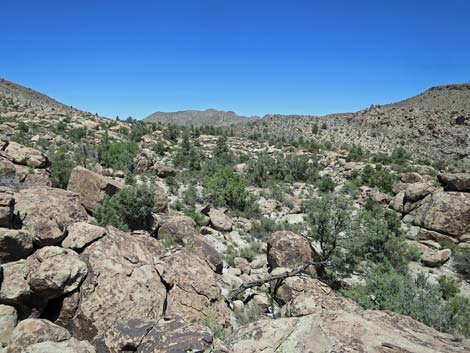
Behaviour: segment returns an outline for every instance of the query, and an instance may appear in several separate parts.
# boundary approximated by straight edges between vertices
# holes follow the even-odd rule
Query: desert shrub
[[[97,207],[93,214],[96,219],[98,224],[102,226],[111,225],[122,230],[150,229],[152,222],[152,211],[154,204],[154,194],[151,188],[141,185],[127,187],[111,197],[106,199],[103,204]]]
[[[217,160],[217,162],[223,166],[226,166],[232,164],[234,160],[234,156],[227,143],[227,138],[224,134],[218,138],[216,142],[216,146],[213,153],[213,157]]]
[[[64,149],[58,149],[60,150],[53,151],[48,154],[48,157],[51,164],[50,168],[52,184],[53,187],[65,189],[67,188],[70,177],[71,172],[73,168],[78,164]]]
[[[166,248],[170,248],[175,246],[177,244],[177,240],[176,236],[172,235],[167,235],[169,236],[166,236],[162,239],[160,241],[162,245]]]
[[[330,192],[334,191],[335,187],[335,183],[329,176],[325,176],[321,178],[320,178],[317,183],[319,191],[323,192],[324,193],[326,192]]]
[[[152,147],[152,151],[156,153],[157,155],[162,156],[163,156],[168,149],[163,142],[156,142]]]
[[[182,143],[176,152],[173,158],[173,162],[175,166],[180,167],[188,168],[190,170],[200,170],[204,157],[202,153],[196,149],[196,148],[190,140],[189,134],[186,131],[183,135]]]
[[[248,205],[248,193],[246,190],[246,182],[242,175],[234,173],[230,167],[227,167],[220,169],[211,176],[207,176],[203,178],[204,194],[207,200],[216,206],[225,206],[236,210],[243,211]]]
[[[245,247],[240,249],[239,256],[244,258],[250,262],[255,258],[256,254],[250,247]]]
[[[454,266],[457,272],[461,273],[463,275],[468,279],[470,279],[470,249],[468,248],[456,248],[453,255],[454,255]]]
[[[432,284],[424,274],[420,272],[415,279],[406,272],[398,272],[387,262],[371,267],[366,276],[364,285],[355,285],[348,289],[342,291],[343,295],[355,300],[365,308],[379,310],[390,310],[397,313],[409,316],[427,325],[442,331],[470,337],[470,299],[456,295],[451,297],[448,301],[443,300],[443,294],[440,285]]]
[[[193,219],[198,226],[203,226],[207,224],[206,221],[206,217],[202,214],[196,211],[196,209],[192,207],[184,209],[184,213],[185,215]]]
[[[198,200],[198,194],[196,188],[192,185],[190,185],[187,190],[183,193],[183,201],[186,205],[194,207],[196,203]]]
[[[232,267],[234,267],[235,266],[234,259],[239,256],[239,252],[238,251],[234,246],[230,244],[224,253],[224,260]]]
[[[170,190],[170,191],[172,194],[176,194],[177,193],[179,188],[179,184],[177,180],[174,176],[170,176],[166,178],[165,177],[165,181]]]
[[[141,139],[144,135],[151,134],[153,130],[153,125],[142,121],[135,121],[131,126],[129,137],[130,138],[132,142],[136,142],[137,143],[141,141]]]
[[[363,170],[360,179],[360,184],[372,187],[377,187],[381,191],[391,194],[394,183],[399,179],[395,175],[380,165],[377,165],[375,168],[369,165],[367,165]]]
[[[361,261],[366,260],[376,263],[388,262],[396,269],[402,271],[406,271],[406,265],[413,256],[413,252],[407,244],[402,230],[400,226],[400,219],[397,213],[393,211],[384,209],[381,205],[374,203],[369,203],[365,208],[361,210],[353,226],[352,235],[347,246],[349,252],[349,256],[357,263]]]
[[[126,172],[133,171],[133,160],[139,149],[138,145],[135,143],[129,143],[117,141],[113,141],[106,137],[105,137],[101,143],[98,149],[98,156],[100,164],[107,168],[111,168],[115,170],[122,170]]]
[[[398,147],[392,151],[390,158],[391,158],[392,163],[397,163],[395,164],[403,165],[407,163],[411,158],[411,154],[403,147]]]
[[[367,158],[368,157],[366,152],[361,148],[363,147],[357,146],[356,145],[351,148],[347,157],[347,161],[351,162],[356,162],[361,161]]]
[[[175,141],[178,139],[180,132],[177,126],[172,125],[168,125],[163,131],[163,135],[167,140],[171,141]]]
[[[261,217],[257,222],[253,222],[250,232],[254,237],[258,239],[263,240],[267,239],[273,232],[278,231],[287,230],[295,232],[299,232],[299,226],[297,225],[290,224],[286,222],[277,222],[270,218],[266,217]]]
[[[86,137],[87,135],[87,129],[85,128],[73,128],[69,130],[68,135],[73,140],[78,141]]]
[[[459,281],[452,277],[449,277],[444,275],[444,276],[439,277],[438,282],[440,290],[442,294],[443,299],[447,300],[451,298],[456,296],[459,292],[459,289],[460,285]]]
[[[203,318],[202,322],[211,332],[214,337],[220,340],[223,340],[226,334],[224,326],[218,322],[216,314],[210,312]]]

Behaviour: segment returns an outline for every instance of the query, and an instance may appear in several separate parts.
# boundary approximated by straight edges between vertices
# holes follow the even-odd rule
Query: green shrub
[[[162,244],[165,248],[170,248],[175,246],[177,244],[177,240],[176,236],[172,235],[169,235],[160,240]]]
[[[60,149],[47,154],[51,164],[50,168],[52,184],[53,187],[58,188],[66,189],[67,188],[70,176],[72,169],[78,164],[70,156],[65,150]]]
[[[352,161],[355,162],[361,161],[367,158],[367,153],[359,146],[353,146],[350,151],[347,157],[347,161],[350,162]]]
[[[193,208],[187,208],[184,210],[184,214],[194,220],[198,226],[202,226],[206,225],[206,217],[200,213],[195,210],[197,209]]]
[[[100,162],[104,167],[111,168],[115,170],[121,170],[127,172],[133,171],[133,160],[139,149],[138,145],[135,143],[128,143],[116,141],[112,141],[106,137],[105,137],[99,147],[98,152],[98,157]]]
[[[242,211],[248,206],[248,193],[246,190],[246,181],[242,176],[233,172],[232,168],[228,167],[221,169],[211,176],[207,176],[203,178],[204,194],[208,201],[217,206],[225,206],[237,210]]]
[[[255,258],[256,254],[252,249],[248,247],[245,247],[240,249],[239,256],[244,258],[250,262]]]
[[[377,187],[381,191],[391,194],[394,183],[398,180],[397,176],[393,174],[389,171],[380,165],[378,165],[374,168],[368,164],[363,170],[360,179],[360,184],[372,187]]]
[[[226,250],[224,254],[224,260],[232,267],[234,267],[235,266],[234,259],[239,256],[239,252],[238,251],[233,245],[229,245]]]
[[[174,194],[175,194],[178,192],[179,188],[179,184],[177,180],[174,176],[170,176],[164,179],[169,188],[171,193]]]
[[[105,199],[102,205],[98,206],[95,210],[93,214],[96,219],[98,224],[102,226],[111,225],[122,230],[150,229],[152,224],[152,211],[154,204],[154,194],[153,190],[145,186],[139,185],[137,186],[130,186],[126,188],[109,198]]]
[[[457,271],[463,275],[468,279],[470,279],[470,249],[468,248],[459,248],[458,246],[454,252],[454,266]]]
[[[324,193],[326,192],[330,192],[334,191],[335,187],[336,186],[334,181],[328,176],[325,176],[320,179],[319,180],[317,184],[320,191]]]
[[[460,282],[454,278],[450,277],[444,275],[444,276],[439,277],[438,282],[440,290],[442,294],[443,299],[447,300],[451,298],[456,296],[459,292]]]

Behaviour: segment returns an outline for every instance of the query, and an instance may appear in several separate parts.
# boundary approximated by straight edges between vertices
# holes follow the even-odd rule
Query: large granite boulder
[[[8,342],[17,323],[18,317],[16,309],[12,306],[0,304],[0,348],[6,346]]]
[[[272,270],[278,267],[283,267],[293,269],[297,269],[306,265],[312,262],[312,251],[309,242],[303,237],[290,231],[277,231],[272,234],[267,243],[267,258],[270,269]]]
[[[106,234],[106,229],[95,225],[84,222],[78,222],[69,226],[66,238],[62,241],[62,247],[73,249],[73,250],[80,251],[93,242],[102,237]]]
[[[163,277],[166,283],[171,286],[168,297],[167,314],[176,314],[189,321],[202,321],[208,316],[212,316],[223,325],[228,324],[229,316],[229,310],[222,299],[220,289],[217,284],[217,277],[213,271],[206,262],[190,251],[183,250],[177,252],[168,258],[166,260],[168,271]]]
[[[452,174],[448,173],[446,174],[439,174],[438,177],[439,182],[446,188],[444,189],[451,191],[470,192],[470,173],[458,173]]]
[[[185,244],[191,241],[197,234],[195,221],[189,217],[185,216],[171,216],[164,220],[158,231],[158,239],[164,239],[170,237],[174,237],[177,243]]]
[[[53,246],[42,248],[38,250],[26,260],[26,278],[32,292],[36,295],[42,298],[53,299],[73,291],[78,288],[86,276],[88,272],[86,263],[80,259],[78,254],[71,250]]]
[[[413,217],[414,224],[424,228],[452,236],[457,238],[466,233],[470,233],[470,193],[450,192],[439,191],[429,195],[421,202],[420,206],[410,213]]]
[[[32,233],[34,244],[39,247],[58,244],[65,236],[67,227],[76,222],[88,220],[88,216],[85,210],[81,205],[79,195],[75,193],[55,188],[41,187],[21,190],[15,193],[14,197],[16,201],[15,210],[22,221],[23,227]]]
[[[43,168],[48,166],[49,162],[47,158],[44,154],[37,150],[32,148],[26,147],[15,142],[9,142],[7,146],[4,151],[7,155],[11,161],[17,164],[28,166],[36,168]]]
[[[33,240],[32,236],[28,231],[22,230],[10,229],[4,228],[0,228],[0,264],[19,260],[25,258],[32,253],[33,249]]]
[[[152,320],[157,320],[162,316],[166,298],[166,288],[160,277],[158,268],[162,265],[157,258],[165,251],[157,240],[145,234],[133,234],[122,232],[110,226],[107,230],[107,235],[94,242],[86,248],[80,257],[88,264],[89,274],[81,286],[75,311],[61,316],[73,318],[67,325],[76,338],[93,340],[97,335],[104,333],[116,324],[126,322],[131,319]]]
[[[104,338],[105,345],[110,353],[121,353],[127,350],[144,353],[149,353],[156,352],[160,353],[185,352],[227,352],[219,342],[217,342],[208,328],[199,324],[187,323],[178,317],[168,319],[162,319],[158,321],[153,321],[131,320],[124,324],[119,324],[115,326],[107,332]]]
[[[234,353],[273,353],[277,352],[290,353],[300,352],[319,353],[331,352],[404,353],[466,353],[470,344],[470,340],[457,340],[451,335],[441,333],[408,317],[385,311],[372,311],[368,310],[359,312],[335,311],[324,310],[315,314],[294,318],[285,318],[274,320],[260,320],[237,329],[226,341]]]
[[[217,230],[223,232],[228,232],[232,230],[232,219],[221,210],[211,208],[208,214],[212,227]]]
[[[90,212],[94,210],[98,205],[102,203],[105,198],[112,196],[123,189],[125,185],[111,178],[103,176],[80,166],[77,166],[72,170],[67,189],[79,194],[83,205]]]
[[[64,328],[54,324],[47,320],[39,319],[27,319],[18,323],[11,335],[8,345],[7,353],[22,353],[24,349],[33,344],[47,341],[58,342],[64,341],[70,339],[71,337],[70,333]]]
[[[25,348],[21,353],[95,353],[96,351],[94,347],[90,343],[86,341],[80,341],[72,337],[67,340],[58,342],[48,341],[33,344]]]

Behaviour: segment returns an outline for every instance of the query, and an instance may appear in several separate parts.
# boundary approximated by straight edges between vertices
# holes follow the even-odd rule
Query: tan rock
[[[312,262],[312,253],[309,242],[305,238],[290,231],[280,231],[273,233],[268,241],[268,247],[267,258],[270,269],[272,270],[278,267],[286,267],[292,269],[296,269]]]
[[[470,193],[448,192],[439,191],[428,196],[424,199],[419,207],[410,214],[413,216],[413,223],[421,227],[438,232],[441,232],[454,237],[458,237],[466,233],[470,232]]]
[[[86,276],[88,272],[86,263],[79,259],[79,255],[71,250],[53,246],[41,248],[37,251],[26,260],[26,279],[33,293],[43,298],[53,299],[77,289]]]
[[[47,341],[58,342],[66,340],[71,337],[69,332],[64,328],[54,324],[47,320],[39,319],[27,319],[20,322],[13,331],[8,344],[8,353],[22,353],[24,349],[33,344]]]
[[[158,239],[163,239],[167,237],[175,237],[177,242],[181,244],[188,243],[191,239],[195,237],[197,233],[194,220],[189,217],[185,216],[170,216],[163,222],[158,231]]]
[[[23,165],[30,166],[36,168],[43,168],[48,166],[49,162],[47,158],[44,154],[39,151],[35,149],[23,146],[15,142],[9,142],[8,146],[6,147],[5,152],[12,162]]]
[[[441,266],[450,259],[452,252],[450,249],[444,249],[442,250],[429,252],[424,254],[421,256],[421,260],[423,264],[429,267],[437,267]]]
[[[98,205],[102,203],[105,198],[113,195],[125,188],[125,185],[111,178],[103,176],[80,166],[77,166],[72,170],[67,189],[79,194],[83,205],[88,211],[93,211]]]
[[[94,241],[102,237],[106,234],[105,228],[94,225],[84,222],[78,222],[73,224],[68,227],[67,237],[63,240],[62,245],[63,247],[68,248],[75,250],[81,250]]]
[[[24,230],[19,230],[3,228],[0,228],[0,264],[3,263],[15,261],[25,258],[32,253],[33,249],[33,242],[32,235],[28,232]]]
[[[63,238],[66,230],[68,226],[75,222],[84,221],[88,219],[85,209],[81,206],[79,195],[71,192],[60,189],[47,188],[34,188],[21,190],[14,195],[16,202],[15,208],[23,223],[23,228],[25,228],[32,234],[34,243],[39,247],[58,244]]]
[[[0,227],[9,227],[12,225],[14,212],[15,203],[14,194],[12,190],[8,188],[4,187],[0,187]]]
[[[90,343],[86,341],[80,341],[74,338],[69,339],[64,341],[56,342],[47,341],[33,344],[25,348],[21,353],[95,353],[96,351],[94,347]]]
[[[16,309],[12,306],[0,304],[0,347],[6,346],[15,327],[18,321],[18,317]]]
[[[228,232],[232,230],[232,219],[221,210],[211,208],[208,214],[211,223],[213,228],[216,230],[223,232]]]
[[[162,316],[166,295],[166,289],[157,269],[158,257],[165,251],[157,240],[145,234],[135,234],[125,233],[109,226],[106,236],[99,239],[86,248],[80,258],[88,264],[89,273],[80,288],[80,297],[78,309],[68,326],[75,337],[84,337],[91,341],[98,335],[104,333],[116,324],[126,322],[131,319],[156,320]]]
[[[453,174],[447,173],[449,174],[440,174],[437,176],[440,183],[448,190],[453,191],[470,192],[470,173],[457,173]]]

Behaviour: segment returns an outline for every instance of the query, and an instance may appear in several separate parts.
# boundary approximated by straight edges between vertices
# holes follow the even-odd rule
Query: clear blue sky
[[[0,6],[1,39],[0,46],[0,76],[45,93],[69,105],[110,117],[143,117],[155,111],[216,108],[248,115],[274,113],[320,114],[357,110],[372,104],[382,104],[406,98],[434,85],[470,82],[470,0],[326,0],[322,1],[230,0],[155,1],[145,0],[86,0],[74,1],[2,0]]]

